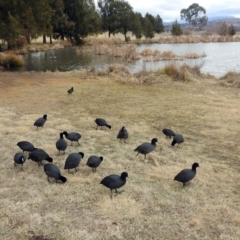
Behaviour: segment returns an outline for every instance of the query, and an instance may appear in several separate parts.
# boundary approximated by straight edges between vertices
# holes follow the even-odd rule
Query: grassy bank
[[[0,232],[1,239],[155,239],[238,239],[240,234],[239,186],[240,188],[239,145],[239,89],[223,87],[216,79],[188,72],[190,81],[176,81],[163,70],[153,73],[142,72],[132,76],[126,71],[111,67],[106,73],[82,72],[76,71],[64,73],[8,73],[0,72],[1,96],[0,118],[1,144],[0,179],[1,183],[0,194],[1,215]],[[21,150],[15,145],[22,140],[30,141],[37,147],[45,149],[68,180],[66,184],[49,184],[42,168],[28,159],[24,166],[24,171],[13,167],[13,155]],[[129,176],[121,194],[111,200],[109,196],[110,191],[99,184],[102,178],[113,173],[119,174],[126,170]],[[58,156],[55,144],[59,137],[59,132],[64,131],[77,131],[82,134],[81,145],[68,146],[65,155]],[[189,168],[193,162],[198,162],[200,167],[195,178],[189,186],[183,189],[181,184],[173,181],[174,176],[184,168]],[[68,153],[81,151],[86,154],[80,165],[80,171],[72,175],[63,170],[64,163]],[[141,155],[135,157],[134,149],[141,143],[150,141],[154,137],[158,138],[158,146],[146,159]],[[165,138],[161,131],[165,127],[172,128],[175,132],[183,134],[185,141],[180,148],[171,148],[169,139]],[[95,173],[85,165],[90,155],[102,155],[105,159]],[[112,126],[111,130],[95,130],[94,119],[103,116]],[[123,125],[129,130],[130,137],[127,143],[119,143],[115,137]],[[43,114],[48,114],[48,119],[43,129],[36,130],[32,123]],[[72,85],[76,91],[71,95],[67,95],[67,91]]]

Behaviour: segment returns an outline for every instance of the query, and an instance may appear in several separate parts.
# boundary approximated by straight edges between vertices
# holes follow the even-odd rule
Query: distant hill
[[[214,27],[218,26],[221,22],[225,22],[230,25],[231,23],[234,26],[237,31],[240,31],[240,18],[238,18],[231,16],[218,16],[214,17],[210,17],[208,18],[208,22],[206,28],[213,27]],[[176,21],[172,21],[170,22],[163,22],[166,32],[167,31],[171,28],[172,24]],[[178,22],[182,27],[183,28],[187,27],[189,25],[184,21],[178,21]]]

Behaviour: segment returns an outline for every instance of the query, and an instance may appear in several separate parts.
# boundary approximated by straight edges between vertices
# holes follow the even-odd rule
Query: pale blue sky
[[[189,7],[192,3],[197,3],[201,6],[205,8],[207,12],[206,14],[208,17],[225,16],[229,16],[240,17],[240,0],[223,0],[225,1],[217,0],[207,0],[209,1],[203,0],[196,1],[188,0],[160,0],[143,0],[145,1],[137,0],[128,0],[127,2],[133,7],[134,11],[141,12],[142,15],[144,15],[148,12],[155,16],[155,15],[159,14],[163,21],[171,21],[180,20],[180,13],[181,9]],[[97,2],[97,0],[94,1]]]

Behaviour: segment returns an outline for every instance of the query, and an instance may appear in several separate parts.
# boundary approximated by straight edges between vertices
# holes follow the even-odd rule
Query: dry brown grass
[[[220,84],[223,86],[231,87],[240,88],[240,73],[238,72],[228,72],[228,73],[224,75],[224,76],[220,78]]]
[[[113,78],[111,74],[101,77],[93,73],[73,71],[68,73],[0,73],[1,85],[0,129],[1,133],[0,146],[1,157],[0,166],[0,200],[1,212],[0,233],[1,239],[65,239],[135,239],[239,239],[240,231],[240,222],[239,191],[240,185],[239,148],[239,89],[221,87],[215,79],[206,79],[189,83],[175,82],[163,79],[167,75],[155,74],[159,79],[158,83],[151,85],[125,84],[117,80],[117,75]],[[13,155],[20,150],[15,144],[22,140],[31,141],[37,147],[45,149],[54,159],[54,163],[60,167],[62,174],[69,179],[65,185],[55,183],[49,184],[42,168],[30,160],[24,164],[24,171],[13,167]],[[123,171],[127,171],[129,176],[121,194],[111,200],[109,196],[110,191],[99,184],[102,178],[112,173],[119,174]],[[82,134],[81,145],[68,146],[65,155],[59,156],[54,144],[62,130],[78,131]],[[196,177],[189,186],[183,189],[180,183],[174,182],[173,178],[181,169],[190,167],[196,160],[200,165]],[[86,154],[80,165],[80,171],[73,175],[63,170],[64,162],[68,154],[74,151],[81,151]],[[154,136],[159,139],[157,149],[147,156],[147,160],[142,156],[135,157],[134,148],[143,142],[150,141]],[[185,141],[180,148],[170,148],[170,142],[161,132],[164,126],[184,135]],[[101,155],[105,158],[95,174],[85,165],[88,157],[93,154]],[[95,130],[95,117],[104,117],[112,126],[112,130]],[[122,126],[126,127],[131,135],[127,143],[119,143],[115,137]],[[36,130],[33,126],[34,119],[48,113],[48,119],[43,129]],[[67,95],[67,89],[72,86],[76,89],[72,95]]]
[[[15,54],[11,53],[3,54],[0,53],[0,66],[2,66],[6,68],[14,68],[22,66],[24,63],[23,59],[19,56]]]

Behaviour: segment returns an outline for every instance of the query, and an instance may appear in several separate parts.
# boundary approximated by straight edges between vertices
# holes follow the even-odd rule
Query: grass
[[[240,234],[240,225],[239,190],[240,186],[239,163],[239,89],[222,87],[216,79],[204,77],[188,83],[175,81],[161,72],[151,73],[154,79],[151,85],[138,84],[138,79],[147,78],[147,72],[132,76],[126,74],[124,78],[113,72],[100,76],[94,73],[83,71],[49,73],[12,73],[0,72],[1,85],[0,128],[1,133],[0,146],[1,157],[0,166],[0,200],[1,210],[0,235],[2,239],[135,239],[238,239]],[[24,171],[13,167],[13,155],[21,150],[15,144],[23,140],[27,140],[48,152],[68,180],[66,184],[49,184],[42,168],[32,161],[27,161],[24,166]],[[99,184],[102,178],[113,173],[119,174],[126,170],[129,176],[121,194],[110,199],[110,191]],[[60,131],[77,131],[82,134],[81,145],[68,146],[65,155],[58,155],[55,145]],[[200,164],[196,177],[189,186],[183,189],[181,184],[173,181],[175,175],[184,168],[189,168],[194,161]],[[86,154],[80,165],[80,171],[73,175],[62,169],[68,153],[81,151]],[[147,156],[146,161],[142,155],[135,157],[134,148],[144,142],[150,141],[154,137],[159,138],[156,150]],[[169,139],[165,138],[161,131],[164,127],[172,128],[175,132],[183,134],[185,141],[180,148],[171,148]],[[104,160],[95,174],[85,165],[89,155],[103,155]],[[95,130],[94,119],[103,116],[112,126],[111,130]],[[123,125],[129,130],[130,137],[126,143],[119,143],[115,137]],[[44,114],[48,114],[48,119],[43,129],[36,130],[33,125],[34,121]],[[76,91],[68,96],[67,91],[72,85]]]

